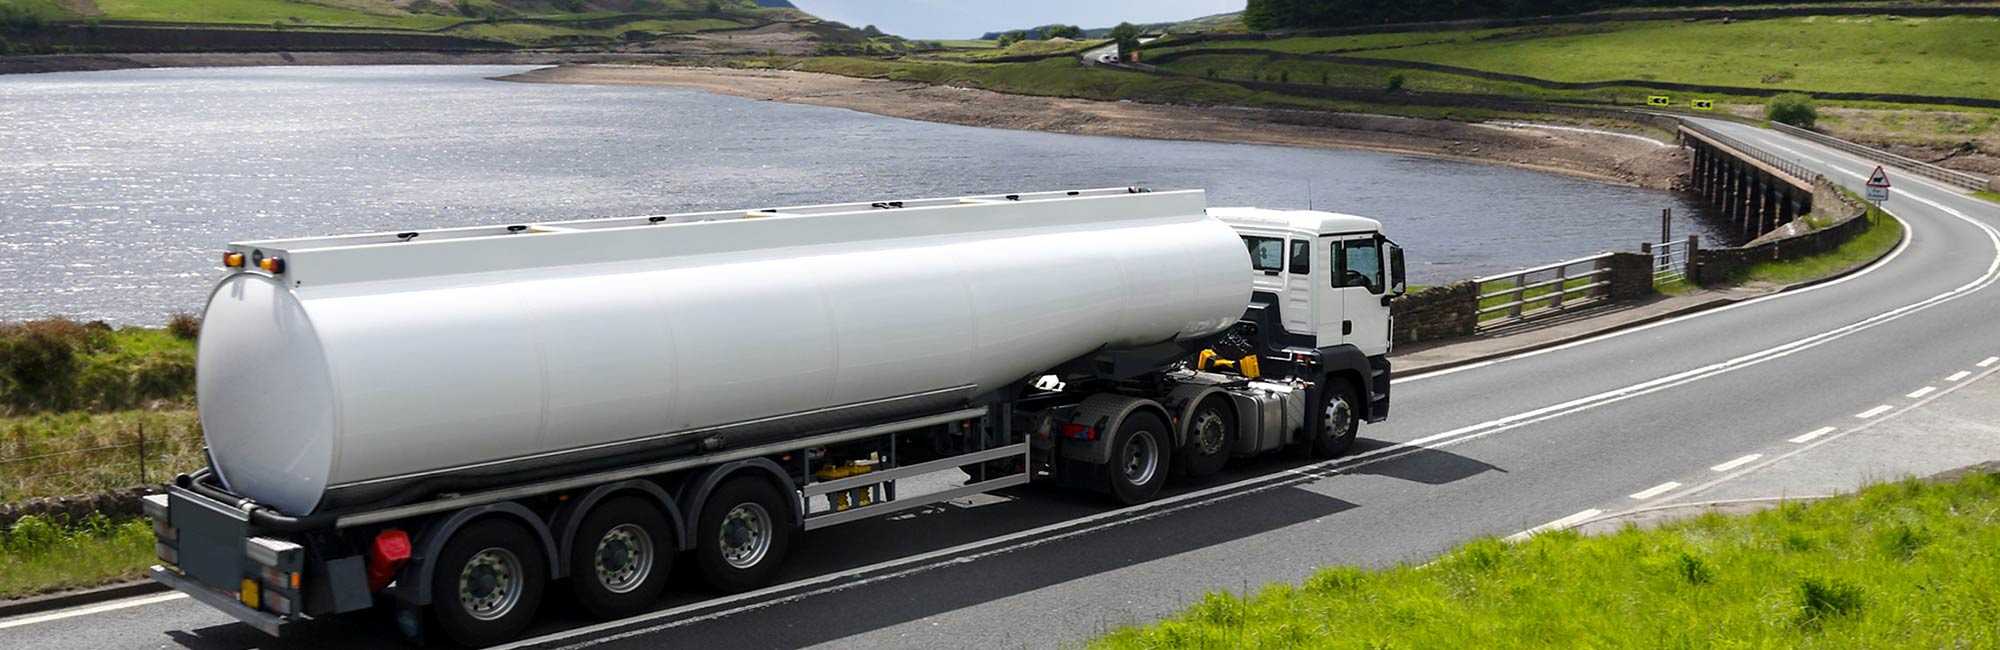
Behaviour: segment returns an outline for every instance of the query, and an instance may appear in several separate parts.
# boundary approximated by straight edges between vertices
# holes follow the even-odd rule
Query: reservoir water
[[[1503,167],[1374,153],[1284,147],[1125,139],[961,127],[673,89],[520,84],[489,80],[527,67],[359,66],[142,70],[0,76],[0,320],[62,316],[124,324],[158,324],[177,311],[198,312],[219,269],[218,253],[226,241],[831,202],[1136,185],[1162,189],[1206,188],[1212,205],[1306,207],[1309,186],[1314,207],[1376,217],[1409,251],[1413,283],[1432,284],[1635,246],[1658,236],[1660,209],[1675,208],[1676,232],[1718,241],[1690,197]]]

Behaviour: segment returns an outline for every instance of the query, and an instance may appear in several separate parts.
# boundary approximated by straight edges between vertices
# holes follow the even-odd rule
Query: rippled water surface
[[[217,250],[234,240],[845,201],[1132,185],[1209,189],[1211,204],[1303,208],[1310,184],[1317,207],[1376,217],[1410,250],[1413,282],[1434,283],[1636,245],[1657,235],[1660,208],[1676,208],[1678,232],[1714,235],[1687,217],[1697,207],[1683,196],[1500,167],[1360,152],[1093,137],[961,127],[671,89],[514,84],[486,79],[527,69],[518,67],[364,66],[360,67],[180,69],[0,76],[0,320],[62,315],[125,324],[157,324],[176,311],[198,311],[218,270]]]

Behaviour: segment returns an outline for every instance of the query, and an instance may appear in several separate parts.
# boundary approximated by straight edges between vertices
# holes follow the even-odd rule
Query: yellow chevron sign
[[[1649,106],[1662,107],[1670,106],[1671,102],[1669,96],[1649,96],[1647,102]]]
[[[1713,100],[1705,99],[1696,99],[1692,101],[1692,106],[1695,110],[1708,111],[1712,111],[1714,108]]]

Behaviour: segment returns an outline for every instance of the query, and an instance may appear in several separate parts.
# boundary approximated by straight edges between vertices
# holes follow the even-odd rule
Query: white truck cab
[[[1276,309],[1276,319],[1295,346],[1323,349],[1349,345],[1371,359],[1388,354],[1392,344],[1391,298],[1405,291],[1402,249],[1382,235],[1380,222],[1364,217],[1320,211],[1249,208],[1210,208],[1209,213],[1239,232],[1250,255],[1255,300]]]

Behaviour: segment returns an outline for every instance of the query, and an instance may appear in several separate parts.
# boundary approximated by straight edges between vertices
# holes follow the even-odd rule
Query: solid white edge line
[[[1789,439],[1789,442],[1802,444],[1837,430],[1837,428],[1829,426],[1820,428],[1808,433]]]
[[[1677,488],[1681,486],[1681,483],[1670,481],[1634,494],[1629,497],[1636,500],[1646,500]]]
[[[1868,419],[1882,414],[1892,409],[1892,405],[1880,405],[1855,415],[1856,418],[1863,419]]]
[[[2000,361],[2000,357],[1989,357],[1975,365],[1980,368],[1986,368],[1991,366]]]
[[[1957,382],[1971,375],[1971,371],[1962,371],[1964,370],[1953,373],[1945,378],[1946,381]]]
[[[1743,456],[1712,467],[1710,469],[1717,472],[1726,472],[1749,463],[1754,462],[1763,457],[1762,453],[1756,453]]]
[[[1506,537],[1505,541],[1516,542],[1522,541],[1540,533],[1565,528],[1600,515],[1602,511],[1598,509],[1589,509],[1550,522]]]
[[[153,604],[188,597],[180,592],[171,592],[117,601],[96,605],[64,610],[52,613],[0,621],[0,629],[6,629],[101,613]]]
[[[1935,386],[1927,386],[1907,394],[1906,397],[1913,399],[1920,398],[1938,390]]]

